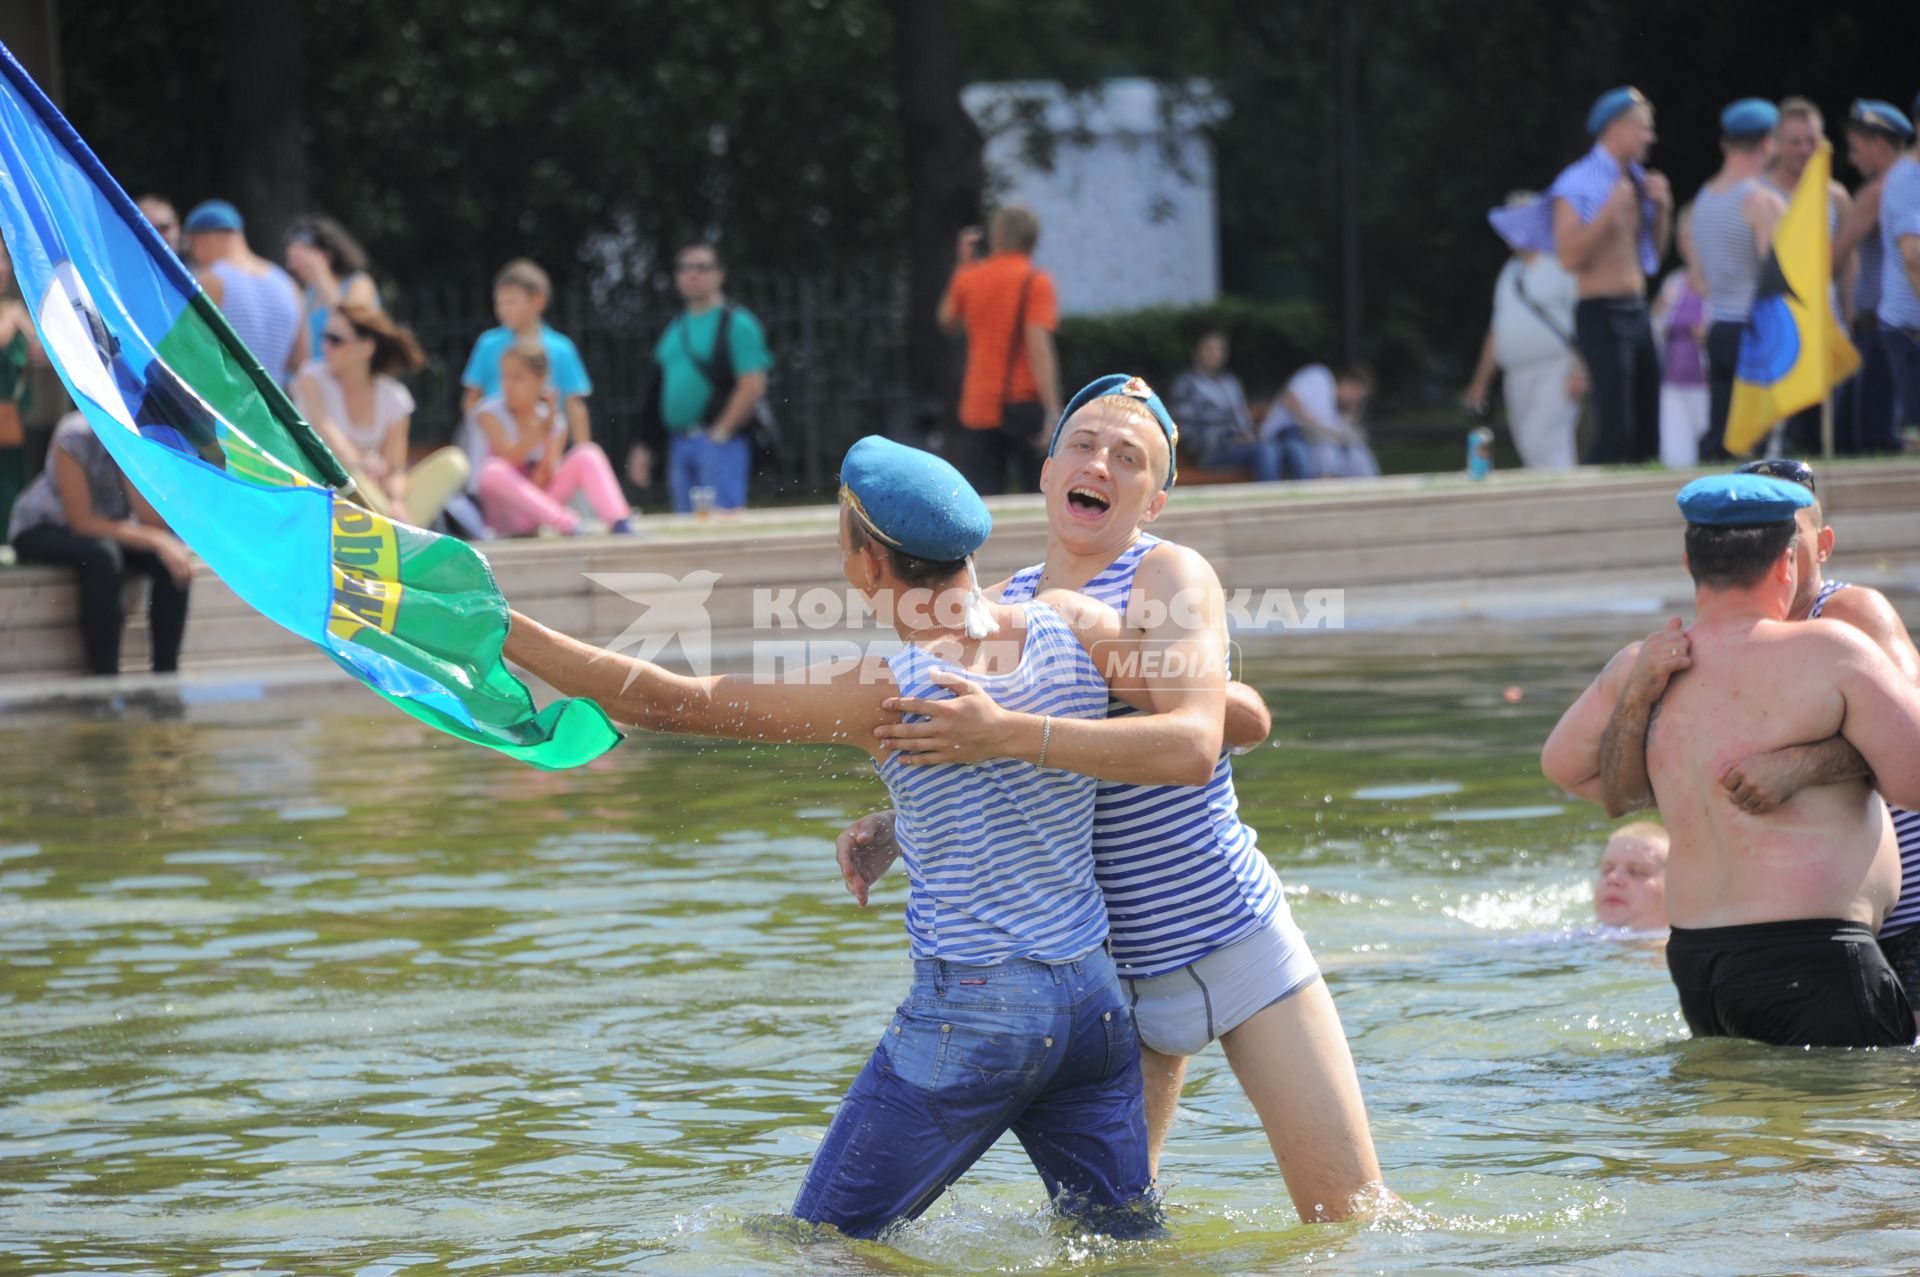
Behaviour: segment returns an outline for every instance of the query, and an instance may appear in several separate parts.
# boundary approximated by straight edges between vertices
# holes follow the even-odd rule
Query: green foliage
[[[1225,298],[1217,303],[1190,307],[1155,307],[1104,316],[1071,316],[1062,320],[1057,338],[1065,394],[1102,374],[1121,371],[1137,373],[1164,390],[1190,364],[1192,345],[1202,331],[1217,328],[1226,331],[1231,348],[1231,366],[1253,399],[1269,398],[1301,365],[1328,359],[1326,325],[1317,307],[1302,301],[1267,303]]]
[[[1319,311],[1336,332],[1344,309],[1337,175],[1339,18],[1350,6],[1357,26],[1357,204],[1363,345],[1396,399],[1435,399],[1458,388],[1484,331],[1492,281],[1505,251],[1483,218],[1510,187],[1543,185],[1587,144],[1579,122],[1599,88],[1633,81],[1655,100],[1661,137],[1653,158],[1685,200],[1718,164],[1713,121],[1724,102],[1747,93],[1805,93],[1828,108],[1830,131],[1855,95],[1905,99],[1913,90],[1911,47],[1888,5],[1759,12],[1730,0],[1291,0],[1282,6],[1194,0],[1175,8],[1147,0],[956,0],[952,7],[959,61],[968,80],[1053,79],[1081,88],[1113,75],[1209,78],[1233,108],[1214,131],[1225,287],[1236,295],[1294,299]],[[832,273],[905,261],[905,143],[896,117],[890,0],[402,0],[302,0],[307,139],[312,202],[362,234],[386,279],[402,286],[483,280],[507,257],[528,252],[565,279],[610,266],[650,271],[649,250],[690,234],[718,234],[735,264],[757,271]],[[222,191],[226,70],[221,18],[231,0],[169,0],[165,6],[68,1],[59,6],[68,106],[76,123],[127,187],[166,191],[183,204]],[[1142,347],[1095,350],[1124,364],[1169,359],[1166,335],[1141,327]],[[1252,331],[1241,357],[1261,359]]]

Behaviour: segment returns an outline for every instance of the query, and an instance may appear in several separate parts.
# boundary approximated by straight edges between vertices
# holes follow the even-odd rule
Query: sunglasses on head
[[[1778,458],[1760,460],[1747,463],[1739,467],[1736,473],[1763,475],[1802,485],[1811,493],[1816,493],[1814,470],[1807,463],[1792,459]]]

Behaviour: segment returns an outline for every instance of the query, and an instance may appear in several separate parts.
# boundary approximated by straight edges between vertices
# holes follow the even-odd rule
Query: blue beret
[[[1722,136],[1733,138],[1747,138],[1759,136],[1773,131],[1779,122],[1779,110],[1774,104],[1764,99],[1750,97],[1736,101],[1725,108],[1718,119]]]
[[[1680,490],[1676,501],[1687,523],[1705,526],[1748,526],[1790,521],[1798,510],[1812,505],[1815,499],[1804,487],[1788,481],[1758,474],[1733,474],[1704,477],[1694,480]]]
[[[1163,490],[1170,489],[1177,479],[1177,451],[1179,431],[1164,403],[1143,378],[1133,374],[1115,373],[1097,378],[1078,391],[1064,408],[1049,441],[1048,456],[1052,455],[1058,445],[1068,420],[1080,409],[1096,399],[1113,396],[1134,399],[1144,404],[1158,421],[1168,441],[1169,459]]]
[[[1849,115],[1849,124],[1892,136],[1909,143],[1915,138],[1915,130],[1910,117],[1893,104],[1882,100],[1860,99],[1854,102]]]
[[[1638,90],[1630,86],[1621,86],[1609,90],[1599,96],[1590,110],[1586,123],[1589,134],[1597,136],[1617,117],[1633,106],[1647,104],[1647,98]]]
[[[867,436],[853,444],[841,465],[841,497],[882,542],[913,557],[938,562],[962,560],[985,543],[993,522],[984,502],[956,468],[931,453],[877,436]]]
[[[244,223],[239,211],[228,201],[215,199],[202,202],[189,212],[183,223],[184,232],[192,233],[212,231],[239,231],[243,229]]]

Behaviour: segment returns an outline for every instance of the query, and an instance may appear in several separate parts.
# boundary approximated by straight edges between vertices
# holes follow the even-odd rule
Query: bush
[[[1318,309],[1305,301],[1263,302],[1225,298],[1212,303],[1188,307],[1163,306],[1100,316],[1072,316],[1062,319],[1057,336],[1063,394],[1069,395],[1095,377],[1116,371],[1142,375],[1163,392],[1170,389],[1173,379],[1191,363],[1191,347],[1201,332],[1214,327],[1226,331],[1231,345],[1229,368],[1238,375],[1252,400],[1271,397],[1292,373],[1307,363],[1328,361],[1333,355],[1330,331]]]

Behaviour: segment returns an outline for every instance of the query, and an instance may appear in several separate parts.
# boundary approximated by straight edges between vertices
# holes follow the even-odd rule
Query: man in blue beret
[[[1655,138],[1652,106],[1638,90],[1624,86],[1600,95],[1586,122],[1596,141],[1591,151],[1559,174],[1549,191],[1555,254],[1576,279],[1575,337],[1586,365],[1595,414],[1595,434],[1584,459],[1590,464],[1637,462],[1657,457],[1660,368],[1645,301],[1647,279],[1658,271],[1672,228],[1672,194],[1666,177],[1643,166]]]
[[[1879,211],[1880,265],[1879,298],[1876,309],[1878,334],[1890,374],[1890,425],[1886,434],[1897,440],[1903,428],[1920,424],[1920,144],[1909,137],[1905,150],[1886,172]],[[1914,110],[1920,114],[1920,97],[1916,97]]]
[[[189,211],[183,225],[187,259],[202,287],[267,373],[277,381],[290,381],[310,356],[302,296],[285,269],[250,250],[242,216],[232,203],[217,199],[204,201]]]
[[[1781,457],[1746,463],[1738,472],[1770,475],[1802,486],[1815,499],[1797,512],[1799,585],[1790,616],[1795,621],[1825,617],[1849,625],[1869,638],[1908,680],[1920,685],[1920,652],[1892,603],[1878,589],[1822,577],[1835,543],[1835,530],[1824,522],[1811,465]],[[1780,807],[1802,789],[1870,776],[1868,766],[1851,744],[1838,734],[1824,740],[1755,754],[1732,764],[1720,781],[1741,808],[1758,816]],[[1901,863],[1901,893],[1875,937],[1905,989],[1920,990],[1920,812],[1889,806]],[[1616,817],[1654,804],[1645,764],[1645,710],[1630,711],[1624,699],[1602,741],[1601,756],[1611,762],[1603,778],[1607,814]],[[1639,723],[1637,729],[1622,723],[1623,714]],[[1653,687],[1655,698],[1664,687]]]
[[[774,681],[743,675],[688,677],[577,642],[514,612],[504,654],[567,695],[594,697],[616,719],[653,730],[759,741],[848,745],[869,753],[899,812],[897,832],[911,884],[907,918],[916,981],[834,1118],[794,1207],[795,1215],[865,1238],[923,1211],[1008,1129],[1021,1139],[1054,1200],[1096,1230],[1128,1236],[1156,1229],[1134,1019],[1105,946],[1109,928],[1091,850],[1096,778],[1164,785],[1203,785],[1220,757],[1225,697],[1217,686],[1148,690],[1139,670],[1144,645],[1111,608],[1076,593],[1049,589],[1027,603],[989,603],[980,595],[971,558],[992,526],[985,506],[955,468],[930,454],[873,436],[856,443],[843,461],[839,545],[845,577],[904,646],[883,658],[829,662]],[[880,737],[897,696],[937,702],[957,695],[984,699],[1018,715],[991,757],[972,764],[909,762]],[[1177,654],[1195,670],[1221,657],[1201,638]],[[1109,688],[1151,714],[1107,720]]]
[[[1791,620],[1799,583],[1797,514],[1813,502],[1806,488],[1765,474],[1739,474],[1698,479],[1681,490],[1686,565],[1696,584],[1695,622],[1684,630],[1678,621],[1619,652],[1561,719],[1543,749],[1542,770],[1559,786],[1594,803],[1606,802],[1608,726],[1615,722],[1614,741],[1644,736],[1647,776],[1672,839],[1666,896],[1674,926],[1666,957],[1688,1026],[1695,1036],[1737,1036],[1780,1045],[1906,1045],[1916,1037],[1913,1009],[1874,938],[1901,886],[1897,846],[1882,798],[1908,807],[1920,799],[1920,690],[1861,631],[1833,619]],[[1722,783],[1725,772],[1752,754],[1841,735],[1866,759],[1875,787],[1857,777],[1806,787],[1776,811],[1754,812]]]
[[[1851,426],[1837,441],[1846,451],[1864,453],[1898,452],[1902,446],[1894,431],[1891,374],[1887,352],[1880,342],[1877,317],[1884,257],[1879,230],[1882,197],[1886,175],[1916,138],[1911,117],[1891,103],[1871,98],[1854,101],[1846,121],[1847,160],[1863,179],[1853,193],[1853,205],[1834,234],[1835,277],[1842,277],[1850,261],[1855,265],[1852,291],[1844,300],[1849,304],[1851,334],[1862,359],[1862,369],[1839,393],[1851,401],[1843,419]]]
[[[1763,266],[1769,257],[1773,232],[1787,204],[1763,177],[1774,150],[1774,131],[1780,115],[1771,102],[1750,97],[1730,104],[1720,115],[1722,166],[1697,195],[1692,205],[1691,231],[1695,250],[1708,285],[1709,426],[1702,443],[1702,459],[1725,458],[1723,437],[1730,408],[1742,334],[1752,314]]]

